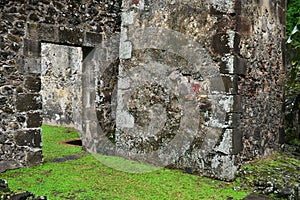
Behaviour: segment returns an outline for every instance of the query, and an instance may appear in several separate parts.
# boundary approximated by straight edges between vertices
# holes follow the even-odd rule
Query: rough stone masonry
[[[285,0],[254,0],[133,0],[113,1],[28,1],[0,1],[1,19],[0,39],[1,43],[0,106],[1,121],[0,126],[0,166],[1,172],[12,168],[34,165],[42,162],[42,149],[41,130],[42,116],[47,121],[72,124],[81,131],[83,144],[89,152],[120,156],[161,166],[180,168],[225,180],[233,180],[239,165],[243,162],[271,154],[278,150],[281,141],[283,128],[282,108],[284,95],[285,65],[284,53],[285,37]],[[50,102],[57,102],[52,113],[46,112]],[[66,58],[55,56],[52,52],[61,52]],[[74,51],[82,55],[74,56]],[[53,84],[50,88],[47,83]]]
[[[71,120],[70,106],[79,107],[76,111],[81,109],[81,94],[75,92],[75,87],[74,81],[80,84],[81,78],[81,64],[73,64],[69,66],[63,66],[73,62],[72,57],[68,58],[68,47],[80,47],[80,51],[84,51],[80,57],[85,56],[91,49],[101,45],[102,40],[110,38],[112,34],[120,31],[120,14],[121,2],[116,0],[94,1],[75,1],[65,0],[61,1],[39,0],[23,0],[19,1],[1,0],[0,7],[0,82],[0,172],[9,169],[38,164],[42,162],[42,136],[41,127],[43,115],[46,120],[51,122],[57,118],[62,119],[56,124],[74,124],[78,128],[81,119]],[[67,91],[79,98],[77,104],[66,102],[70,99],[70,94],[63,95]],[[53,110],[62,112],[49,113],[48,100],[50,104],[54,101],[61,103],[54,103]],[[51,59],[53,51],[57,53],[58,60]],[[54,65],[59,59],[63,62],[58,65]],[[53,49],[54,44],[63,48]],[[42,105],[47,112],[42,113]],[[41,93],[48,92],[42,98]],[[63,104],[66,108],[57,107]],[[42,79],[45,82],[42,87]],[[70,77],[67,72],[71,71]]]

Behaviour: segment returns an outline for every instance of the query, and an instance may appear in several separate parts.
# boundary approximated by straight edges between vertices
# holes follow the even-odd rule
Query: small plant
[[[300,31],[298,27],[300,27],[300,19],[297,24],[294,28],[287,42],[288,68],[288,78],[286,86],[285,116],[286,138],[286,142],[295,145],[299,145],[300,135]]]

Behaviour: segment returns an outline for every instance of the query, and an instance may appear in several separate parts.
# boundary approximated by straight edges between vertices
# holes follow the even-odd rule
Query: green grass
[[[186,174],[177,170],[161,169],[153,169],[153,167],[139,164],[121,158],[105,156],[94,156],[87,153],[83,153],[79,147],[63,146],[57,142],[69,139],[77,138],[78,134],[68,128],[43,126],[43,149],[45,161],[42,165],[28,168],[13,170],[0,174],[0,178],[7,180],[11,189],[15,191],[19,189],[23,190],[27,190],[38,195],[46,195],[50,200],[61,199],[82,199],[87,200],[116,199],[129,200],[154,199],[204,199],[223,200],[230,196],[236,199],[241,199],[247,195],[251,191],[234,191],[233,188],[239,182],[229,183],[215,180],[195,175]],[[111,166],[114,164],[141,168],[142,170],[149,169],[149,173],[128,173],[124,170],[120,171],[107,167],[107,165]],[[50,161],[56,158],[79,153],[82,152],[82,156],[77,160],[73,160],[57,163]]]
[[[80,147],[74,146],[70,146],[67,148],[63,145],[58,144],[59,142],[63,142],[63,141],[75,139],[80,137],[78,132],[71,128],[64,127],[48,126],[43,125],[42,127],[43,133],[43,139],[42,137],[43,143],[43,149],[44,159],[46,162],[55,158],[61,157],[74,154],[77,153],[82,152],[82,148]]]

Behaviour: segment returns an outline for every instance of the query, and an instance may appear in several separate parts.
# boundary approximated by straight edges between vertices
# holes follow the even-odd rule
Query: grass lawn
[[[28,168],[13,170],[0,174],[0,178],[8,181],[10,189],[14,191],[21,190],[26,190],[32,192],[38,196],[46,195],[50,200],[61,199],[81,199],[85,200],[118,199],[128,199],[132,200],[151,199],[186,199],[224,200],[230,197],[237,199],[241,199],[252,191],[246,190],[241,190],[237,191],[233,190],[234,186],[238,186],[239,182],[228,183],[199,176],[187,174],[177,170],[161,169],[152,170],[147,173],[128,173],[110,168],[98,160],[104,159],[114,161],[117,163],[126,165],[133,162],[115,157],[102,156],[100,155],[96,156],[83,152],[80,147],[66,146],[59,144],[59,142],[70,139],[78,138],[78,134],[70,128],[43,126],[43,142],[44,164]],[[62,162],[53,162],[54,159],[75,154],[80,158],[76,160],[69,160]]]

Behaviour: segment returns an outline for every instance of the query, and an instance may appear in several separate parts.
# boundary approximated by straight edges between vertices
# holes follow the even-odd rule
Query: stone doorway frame
[[[35,139],[41,142],[42,134],[40,128],[42,124],[42,103],[40,98],[41,82],[41,43],[46,43],[69,46],[80,47],[82,48],[83,56],[82,54],[83,61],[94,48],[102,45],[102,34],[91,32],[78,28],[73,28],[59,27],[51,25],[31,23],[27,23],[23,44],[23,49],[22,56],[19,60],[20,67],[18,71],[25,76],[25,84],[28,79],[36,78],[34,84],[38,86],[31,86],[36,88],[27,93],[23,93],[18,95],[16,102],[18,112],[22,112],[28,115],[34,113],[36,122],[30,127],[26,127],[35,130]],[[42,162],[41,144],[36,147],[40,148],[38,154],[32,155],[33,162],[29,163],[32,165]],[[21,106],[17,106],[23,104],[25,99],[30,99],[30,101],[26,102],[25,109],[21,109]],[[28,131],[24,133],[26,135]]]

